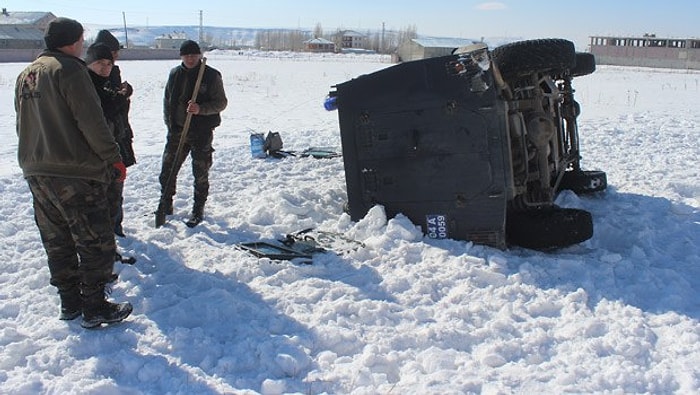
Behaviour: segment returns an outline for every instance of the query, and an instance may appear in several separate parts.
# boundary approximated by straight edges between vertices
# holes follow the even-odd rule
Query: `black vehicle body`
[[[513,244],[539,249],[555,248],[584,241],[592,236],[592,221],[589,212],[558,207],[553,203],[562,187],[579,193],[597,192],[606,188],[605,173],[581,171],[576,119],[581,110],[573,95],[572,79],[595,71],[595,59],[588,53],[576,53],[571,42],[558,38],[513,43],[490,50],[483,44],[457,49],[452,55],[402,63],[337,85],[329,95],[338,108],[348,199],[348,211],[353,220],[361,219],[373,205],[382,204],[389,217],[401,213],[419,225],[428,237],[467,240],[500,248]]]

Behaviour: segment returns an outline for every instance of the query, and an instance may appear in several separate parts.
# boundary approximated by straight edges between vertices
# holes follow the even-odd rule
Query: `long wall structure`
[[[658,38],[654,35],[646,35],[639,37],[592,36],[590,42],[590,52],[595,55],[596,63],[603,65],[638,66],[645,67],[700,70],[700,39],[682,39]]]
[[[179,53],[179,49],[128,48],[119,51],[119,60],[155,60],[180,59]],[[9,62],[30,62],[36,58],[44,49],[0,49],[0,63]]]

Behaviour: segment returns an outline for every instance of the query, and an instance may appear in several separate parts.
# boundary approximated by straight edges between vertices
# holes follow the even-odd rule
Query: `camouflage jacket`
[[[18,160],[25,177],[35,175],[90,179],[108,183],[112,173],[111,165],[120,161],[119,149],[103,115],[99,98],[84,63],[78,58],[56,51],[46,51],[19,74],[15,89],[16,124],[18,139]]]

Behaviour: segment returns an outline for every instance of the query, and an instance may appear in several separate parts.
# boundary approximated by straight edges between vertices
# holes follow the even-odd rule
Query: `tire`
[[[509,244],[536,250],[547,250],[564,247],[579,243],[591,238],[593,234],[593,226],[591,213],[583,210],[553,206],[554,207],[508,212],[506,223],[506,236]]]
[[[596,69],[595,55],[585,52],[576,52],[576,63],[571,72],[571,77],[578,77],[587,75],[592,74]]]
[[[541,39],[516,42],[497,47],[492,52],[492,57],[495,63],[501,72],[506,78],[523,75],[531,74],[537,72],[545,72],[554,71],[559,72],[568,71],[575,67],[576,63],[576,54],[574,44],[570,41],[562,39]]]
[[[607,187],[607,180],[606,173],[602,171],[584,171],[569,171],[565,172],[559,186],[559,190],[570,190],[577,194],[584,194],[593,193],[605,190]]]

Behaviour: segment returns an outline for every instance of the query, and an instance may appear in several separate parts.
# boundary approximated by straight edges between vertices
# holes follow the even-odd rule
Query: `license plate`
[[[445,239],[449,238],[447,223],[447,217],[444,215],[426,215],[426,233],[429,238],[434,239]]]

